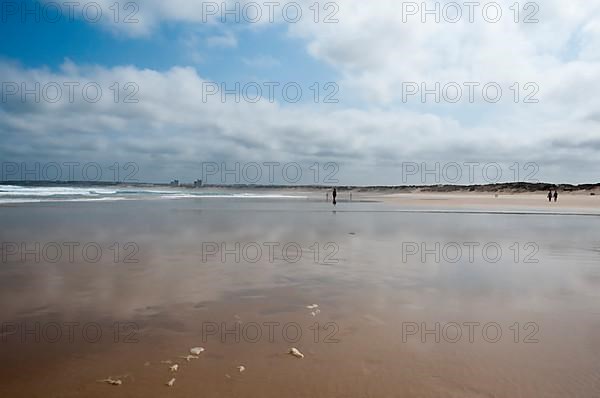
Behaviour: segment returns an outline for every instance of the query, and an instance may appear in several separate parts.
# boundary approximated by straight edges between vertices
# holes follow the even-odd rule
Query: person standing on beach
[[[333,190],[332,197],[333,195],[333,205],[335,206],[337,204],[336,199],[337,195],[337,191],[335,187]]]
[[[554,196],[554,201],[556,204],[558,197],[558,193],[557,189],[554,193],[553,198]]]
[[[552,201],[552,195],[553,197],[552,192],[552,191],[551,189],[548,193],[548,199],[551,204]]]

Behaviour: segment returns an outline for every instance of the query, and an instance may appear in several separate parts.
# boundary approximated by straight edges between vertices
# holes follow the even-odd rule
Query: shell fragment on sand
[[[237,366],[237,368],[239,371],[241,373],[245,371],[245,366],[241,365],[239,366]]]
[[[310,310],[318,308],[320,306],[317,304],[314,304],[306,306],[307,309],[312,309]]]
[[[175,365],[170,366],[170,368],[169,368],[171,372],[177,372],[179,368],[179,365],[177,364],[173,364]]]
[[[303,354],[296,348],[292,348],[289,350],[289,354],[294,356],[298,358],[304,358],[304,354]]]
[[[99,382],[107,383],[107,384],[119,386],[120,385],[122,385],[122,380],[118,379],[113,379],[110,377],[106,378],[108,379],[100,380]]]
[[[188,362],[192,360],[193,359],[199,359],[199,356],[193,355],[189,355],[185,356],[181,356],[180,358],[184,359]]]
[[[194,347],[190,349],[190,354],[197,356],[201,354],[201,353],[206,350],[202,347]]]
[[[173,378],[165,384],[169,387],[173,387],[174,384],[176,379],[174,378]]]

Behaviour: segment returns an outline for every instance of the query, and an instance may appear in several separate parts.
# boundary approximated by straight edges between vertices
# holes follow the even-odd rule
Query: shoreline
[[[265,185],[257,184],[205,184],[197,187],[192,184],[183,184],[175,185],[167,183],[143,182],[80,181],[29,181],[0,181],[0,186],[39,187],[111,187],[166,188],[196,190],[210,189],[229,190],[287,190],[291,191],[304,190],[319,192],[325,192],[335,187],[340,192],[367,193],[393,194],[398,193],[472,193],[515,194],[548,192],[548,190],[557,190],[564,193],[574,193],[585,194],[593,196],[600,195],[600,183],[569,184],[516,182],[508,183],[457,185],[444,184],[422,185],[412,185],[366,186],[310,184],[286,185],[269,184]]]
[[[469,187],[468,191],[456,186],[454,191],[443,191],[444,187],[394,188],[338,188],[337,210],[360,210],[356,208],[344,208],[349,204],[376,202],[405,209],[492,212],[534,212],[563,214],[568,213],[600,214],[600,189],[568,191],[559,191],[558,202],[548,202],[547,192],[543,190],[522,192],[512,189],[481,191],[485,186]],[[0,206],[15,206],[70,202],[88,203],[145,201],[150,200],[215,200],[219,199],[236,200],[275,200],[298,199],[325,203],[332,200],[330,188],[318,187],[286,187],[230,186],[206,187],[191,189],[179,187],[162,187],[160,191],[153,191],[150,186],[144,185],[141,191],[127,191],[140,186],[122,185],[123,191],[115,190],[105,192],[69,192],[58,194],[51,191],[43,195],[22,193],[11,195],[9,191]],[[99,188],[93,185],[69,186],[83,191],[88,187]]]

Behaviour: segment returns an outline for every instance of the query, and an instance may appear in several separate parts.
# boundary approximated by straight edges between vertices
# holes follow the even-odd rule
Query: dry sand
[[[396,205],[413,206],[425,209],[435,209],[444,208],[462,210],[514,211],[571,212],[583,212],[600,213],[600,195],[592,196],[588,194],[570,193],[560,194],[558,201],[549,203],[547,197],[547,193],[527,194],[498,194],[490,192],[486,193],[403,193],[392,194],[380,193],[372,195],[353,195],[353,199],[360,198],[379,200]]]

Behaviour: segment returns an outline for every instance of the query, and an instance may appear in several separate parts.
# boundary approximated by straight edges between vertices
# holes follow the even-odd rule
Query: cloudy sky
[[[0,20],[0,161],[4,164],[95,163],[107,169],[110,165],[136,163],[136,177],[142,181],[191,180],[205,176],[206,163],[232,168],[272,162],[301,165],[304,183],[314,179],[315,162],[320,173],[315,182],[330,183],[325,178],[332,170],[340,184],[385,185],[413,183],[511,181],[600,182],[600,0],[544,0],[539,2],[485,1],[471,7],[461,2],[403,2],[395,0],[359,0],[274,2],[250,1],[138,0],[134,2],[105,0],[67,2],[31,1],[2,1]]]

